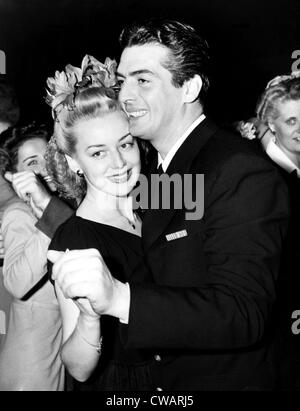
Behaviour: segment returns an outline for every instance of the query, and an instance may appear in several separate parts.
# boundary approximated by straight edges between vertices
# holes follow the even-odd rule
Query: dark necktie
[[[157,169],[157,173],[160,177],[160,175],[164,174],[163,167],[162,169],[162,165],[161,163]]]

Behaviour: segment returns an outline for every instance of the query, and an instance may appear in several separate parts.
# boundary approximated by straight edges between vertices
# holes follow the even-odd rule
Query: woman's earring
[[[83,177],[83,173],[78,169],[76,172],[76,173],[79,177]]]

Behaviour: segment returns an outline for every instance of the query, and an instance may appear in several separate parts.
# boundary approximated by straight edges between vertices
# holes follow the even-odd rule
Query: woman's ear
[[[272,133],[275,134],[275,128],[273,123],[271,122],[273,121],[268,121],[268,126]]]
[[[195,101],[199,96],[203,83],[201,77],[198,75],[193,75],[195,76],[185,82],[184,85],[185,90],[184,91],[184,102],[187,103],[191,103]]]
[[[82,171],[79,166],[76,160],[69,156],[70,155],[65,154],[65,157],[71,170],[75,173],[79,172],[82,173]]]

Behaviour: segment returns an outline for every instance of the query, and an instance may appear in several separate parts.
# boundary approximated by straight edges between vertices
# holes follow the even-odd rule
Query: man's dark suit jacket
[[[265,338],[274,300],[282,241],[286,231],[289,207],[287,189],[278,172],[253,144],[218,128],[207,118],[188,137],[174,157],[167,170],[167,174],[204,174],[205,184],[204,200],[205,206],[203,219],[195,221],[185,219],[185,210],[147,210],[143,222],[142,237],[146,260],[150,270],[147,283],[131,284],[131,296],[129,324],[122,326],[122,335],[127,347],[153,350],[154,363],[153,372],[155,386],[163,390],[247,390],[272,388],[272,363]],[[166,235],[180,232],[186,230],[186,235],[168,241]]]
[[[297,320],[291,316],[296,311],[300,310],[300,292],[299,257],[300,201],[300,178],[297,177],[296,170],[290,174],[276,164],[288,187],[289,191],[291,207],[291,212],[287,234],[284,242],[277,286],[277,298],[275,306],[276,313],[275,320],[276,339],[275,343],[276,351],[278,358],[279,376],[277,389],[288,391],[300,391],[300,343],[299,334],[292,333],[292,324]]]

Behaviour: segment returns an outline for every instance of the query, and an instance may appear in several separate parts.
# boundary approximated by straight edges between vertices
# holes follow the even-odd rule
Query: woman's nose
[[[42,177],[46,177],[48,174],[46,168],[46,166],[45,165],[41,165],[37,167],[36,166],[35,173],[41,175]]]
[[[113,158],[113,166],[116,168],[122,168],[126,163],[126,162],[123,157],[121,153],[118,150],[114,153]]]

